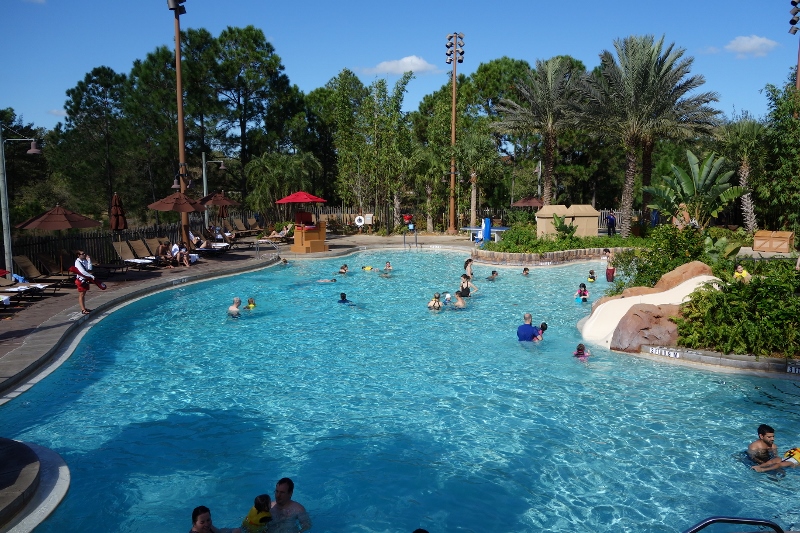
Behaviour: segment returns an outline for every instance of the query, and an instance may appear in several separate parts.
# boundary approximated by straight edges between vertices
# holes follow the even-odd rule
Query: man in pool
[[[346,293],[342,292],[344,293],[340,293],[340,299],[338,302],[338,303],[343,304],[350,304],[351,302],[347,299],[346,294]]]
[[[532,325],[532,315],[529,313],[525,313],[523,316],[523,324],[519,326],[517,332],[518,340],[522,342],[525,341],[530,341],[534,340],[534,337],[539,334],[537,328]]]
[[[241,299],[238,297],[234,297],[232,305],[228,309],[228,313],[231,317],[238,318],[240,314]]]
[[[498,271],[494,270],[493,269],[490,276],[485,279],[488,281],[494,281],[498,276]]]
[[[295,532],[301,532],[311,529],[311,520],[303,505],[291,500],[295,483],[289,478],[282,478],[277,482],[271,509],[272,521],[270,530],[276,532],[290,531]]]
[[[777,456],[778,451],[777,446],[774,442],[775,432],[771,426],[762,423],[757,429],[758,439],[751,443],[748,447],[747,453],[751,460],[759,464],[765,463]]]

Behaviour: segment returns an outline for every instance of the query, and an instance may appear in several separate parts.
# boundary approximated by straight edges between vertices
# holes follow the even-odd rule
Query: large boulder
[[[678,305],[668,305],[636,304],[630,308],[620,321],[614,332],[609,346],[611,350],[633,353],[639,353],[642,345],[669,346],[675,346],[678,336],[676,324],[669,320],[670,317],[678,316],[680,313]]]
[[[688,280],[702,275],[711,276],[713,275],[711,267],[699,261],[694,261],[680,266],[673,270],[663,275],[653,288],[659,291],[665,291],[673,288]]]

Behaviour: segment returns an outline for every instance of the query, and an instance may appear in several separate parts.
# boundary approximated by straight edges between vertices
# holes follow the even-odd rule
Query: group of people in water
[[[243,308],[241,307],[242,301],[240,297],[234,297],[232,305],[228,309],[228,315],[234,318],[239,318],[242,309],[249,311],[255,309],[256,305],[255,301],[253,297],[248,298],[247,304]]]
[[[213,525],[210,508],[204,506],[197,506],[192,513],[192,527],[189,533],[260,533],[301,532],[309,530],[312,524],[304,506],[292,499],[294,484],[290,478],[282,478],[276,484],[273,501],[268,494],[262,494],[255,497],[254,504],[242,521],[240,527],[234,528],[218,528]]]

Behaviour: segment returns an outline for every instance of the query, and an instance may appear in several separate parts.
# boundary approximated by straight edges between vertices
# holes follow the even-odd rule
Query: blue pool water
[[[796,382],[705,372],[612,353],[595,346],[587,364],[570,356],[580,338],[575,323],[589,312],[589,304],[576,303],[572,296],[590,268],[602,271],[600,262],[536,269],[525,279],[518,268],[504,270],[493,284],[482,280],[493,267],[475,265],[478,292],[465,311],[430,312],[425,307],[433,292],[454,292],[463,269],[463,253],[366,252],[340,259],[298,261],[252,273],[169,290],[128,305],[91,329],[69,361],[32,390],[0,408],[2,435],[53,448],[65,458],[73,479],[66,499],[37,532],[172,532],[189,530],[191,509],[201,504],[211,507],[216,526],[237,526],[259,493],[272,493],[276,479],[287,475],[296,481],[295,499],[306,505],[318,532],[409,532],[420,526],[434,532],[590,531],[597,532],[677,532],[708,516],[725,514],[773,519],[786,528],[800,523],[795,503],[800,486],[800,472],[773,475],[752,473],[739,457],[761,422],[775,426],[780,449],[800,445],[800,391]],[[514,333],[525,311],[550,324],[542,344],[518,343]],[[256,297],[257,308],[236,321],[225,316],[232,296]],[[362,264],[381,266],[388,259],[396,269],[389,279],[359,269]],[[605,281],[589,284],[591,302],[601,295]],[[354,307],[336,304],[340,292],[346,292]],[[351,275],[335,274],[342,262],[350,264]],[[316,279],[338,277],[335,284],[315,283]]]

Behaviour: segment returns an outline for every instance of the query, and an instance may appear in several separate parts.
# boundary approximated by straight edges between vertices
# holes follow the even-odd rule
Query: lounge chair
[[[260,241],[268,241],[274,243],[288,243],[289,239],[289,232],[290,234],[294,225],[289,223],[285,232],[282,230],[275,235],[265,235]]]
[[[63,284],[65,286],[73,280],[74,276],[68,275],[48,275],[41,273],[35,265],[27,256],[21,255],[17,256],[13,256],[13,260],[27,281],[33,283],[42,283],[47,282],[55,284],[56,289]]]
[[[130,247],[127,241],[118,241],[112,244],[120,259],[124,263],[137,268],[138,270],[142,270],[144,268],[158,268],[154,261],[147,259],[141,259],[136,257]]]
[[[9,280],[4,277],[0,277],[0,300],[4,300],[16,297],[18,303],[22,297],[35,296],[43,296],[46,288],[54,288],[54,293],[57,288],[56,284],[30,283],[19,283],[14,280]]]
[[[230,245],[226,243],[219,243],[210,241],[210,247],[203,248],[195,246],[193,242],[189,242],[189,248],[190,252],[195,253],[201,256],[211,256],[220,255],[224,253],[229,249],[230,249]]]
[[[174,258],[171,260],[163,258],[158,255],[158,249],[161,245],[161,244],[167,240],[166,238],[150,238],[146,239],[143,239],[150,253],[146,258],[153,257],[158,264],[177,264],[177,262]],[[134,247],[134,253],[139,254]]]
[[[129,240],[128,243],[133,252],[138,259],[150,260],[155,266],[166,266],[165,262],[153,255],[151,253],[144,241],[140,239],[135,239],[133,240]]]
[[[247,220],[248,226],[249,224],[250,229],[255,231],[258,233],[264,232],[266,230],[260,226],[257,221],[254,217],[249,217]]]
[[[248,229],[246,228],[241,220],[237,219],[232,219],[235,227],[237,236],[241,235],[242,236],[252,236],[258,234],[258,230]]]
[[[38,254],[37,258],[39,262],[48,275],[69,275],[68,267],[74,265],[74,261],[64,263],[60,265],[57,261],[64,261],[60,258],[58,258],[54,261],[51,257],[44,254]]]

